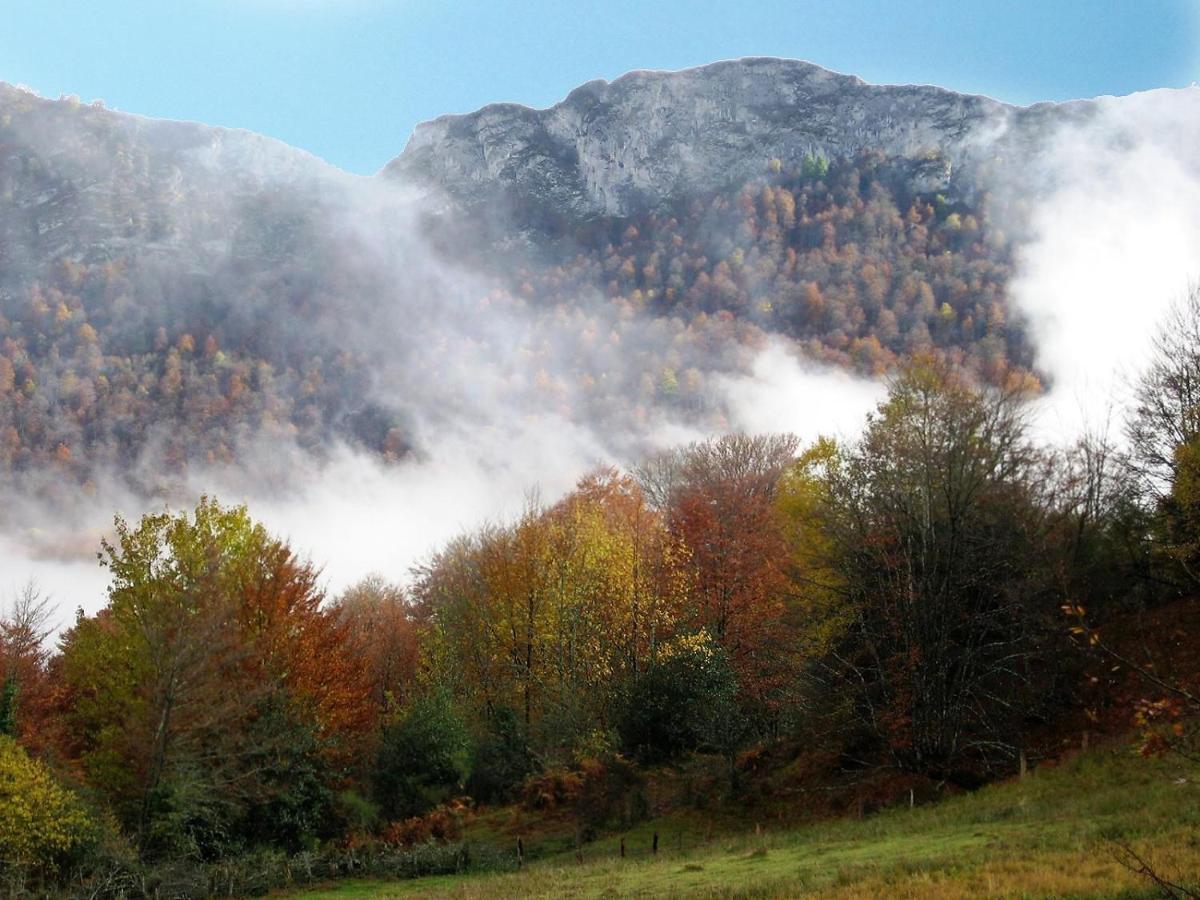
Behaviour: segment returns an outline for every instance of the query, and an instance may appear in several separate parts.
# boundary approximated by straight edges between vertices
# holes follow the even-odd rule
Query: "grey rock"
[[[310,154],[252,132],[131,115],[68,99],[50,100],[0,82],[0,284],[28,274],[64,258],[93,264],[134,252],[147,256],[173,256],[186,268],[202,269],[213,251],[227,252],[234,238],[228,223],[243,220],[264,199],[279,194],[305,195],[317,184],[352,178]]]
[[[419,126],[401,155],[384,168],[383,176],[410,181],[468,206],[498,202],[512,208],[541,208],[581,218],[638,214],[668,201],[742,182],[764,171],[773,158],[791,169],[809,155],[831,159],[870,150],[915,161],[913,186],[922,191],[948,186],[960,169],[978,165],[1004,153],[1013,161],[1035,150],[1050,127],[1066,115],[1088,115],[1088,103],[1018,108],[986,97],[964,95],[933,86],[878,86],[801,61],[770,58],[745,58],[676,72],[638,71],[609,82],[587,82],[550,109],[536,110],[513,104],[491,105],[467,115],[445,116]]]

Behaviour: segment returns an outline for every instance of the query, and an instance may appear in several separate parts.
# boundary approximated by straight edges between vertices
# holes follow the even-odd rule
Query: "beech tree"
[[[204,498],[193,515],[147,514],[135,528],[117,518],[115,542],[104,544],[104,563],[112,574],[108,606],[94,617],[81,617],[63,639],[61,667],[65,688],[65,714],[73,744],[66,749],[150,853],[210,853],[240,842],[279,841],[292,846],[319,828],[332,785],[359,750],[355,740],[370,729],[373,715],[367,685],[339,622],[321,609],[316,570],[251,520],[244,508],[225,509]]]
[[[351,586],[337,600],[332,610],[338,621],[346,630],[366,671],[374,704],[381,710],[392,704],[406,702],[414,691],[420,666],[420,642],[422,627],[417,611],[410,603],[403,589],[373,574]]]
[[[734,435],[693,445],[650,463],[639,471],[648,494],[663,505],[669,530],[687,550],[686,564],[694,576],[688,612],[693,628],[704,628],[729,654],[745,697],[768,711],[774,707],[791,674],[792,645],[784,629],[788,611],[788,547],[776,503],[780,478],[795,456],[798,441],[792,436],[753,437]]]
[[[0,617],[0,733],[20,738],[24,745],[38,751],[45,750],[57,728],[52,709],[53,695],[52,675],[49,671],[50,655],[47,640],[51,632],[50,624],[53,608],[48,597],[43,596],[34,582],[29,581],[9,602]]]
[[[527,739],[545,750],[567,751],[594,730],[611,727],[616,687],[650,667],[659,644],[673,633],[691,595],[686,550],[666,528],[661,513],[651,508],[634,479],[603,469],[582,479],[576,490],[548,510],[532,504],[518,521],[508,526],[490,526],[456,540],[422,570],[414,591],[430,626],[426,646],[433,676],[478,708],[482,722],[497,722],[513,709]]]

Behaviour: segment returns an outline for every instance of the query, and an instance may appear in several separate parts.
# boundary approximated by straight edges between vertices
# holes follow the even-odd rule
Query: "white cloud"
[[[790,432],[809,442],[820,436],[852,436],[861,432],[866,415],[883,399],[886,392],[882,384],[802,359],[785,339],[773,337],[755,359],[749,376],[723,376],[719,386],[727,398],[733,428],[753,433]]]
[[[1200,88],[1183,91],[1161,91],[1099,101],[1100,115],[1093,121],[1064,128],[1057,136],[1047,159],[1052,190],[1036,204],[1032,218],[1032,242],[1020,252],[1018,275],[1012,286],[1013,301],[1029,317],[1039,365],[1051,376],[1052,386],[1039,415],[1040,432],[1050,441],[1069,441],[1087,427],[1101,426],[1112,410],[1119,417],[1127,397],[1127,386],[1146,361],[1152,335],[1167,309],[1200,273],[1200,175],[1193,150],[1200,139]]]

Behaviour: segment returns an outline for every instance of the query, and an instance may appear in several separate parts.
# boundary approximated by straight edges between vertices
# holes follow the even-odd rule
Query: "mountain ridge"
[[[805,156],[850,157],[865,150],[879,150],[889,157],[939,157],[945,165],[939,179],[948,186],[961,167],[979,166],[993,149],[1024,158],[1059,120],[1088,114],[1094,104],[1089,100],[1016,106],[981,95],[962,94],[934,85],[877,85],[803,61],[769,57],[746,57],[676,71],[636,70],[611,81],[593,80],[573,89],[561,102],[540,110],[512,103],[492,104],[466,114],[442,116],[418,125],[403,152],[381,170],[381,176],[425,185],[468,207],[495,205],[505,209],[552,208],[583,219],[643,212],[672,198],[701,192],[757,175],[774,158],[786,167],[797,167]]]

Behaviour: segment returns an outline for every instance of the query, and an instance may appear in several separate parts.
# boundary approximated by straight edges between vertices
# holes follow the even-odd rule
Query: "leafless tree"
[[[35,580],[31,579],[15,594],[0,617],[0,646],[9,658],[41,658],[44,654],[45,641],[54,630],[51,624],[55,610],[51,597],[42,594]]]
[[[1194,439],[1200,432],[1200,283],[1190,286],[1185,296],[1173,306],[1154,339],[1151,363],[1135,387],[1135,405],[1126,429],[1131,449],[1130,462],[1150,496],[1160,499],[1169,495],[1177,473],[1177,448]]]

